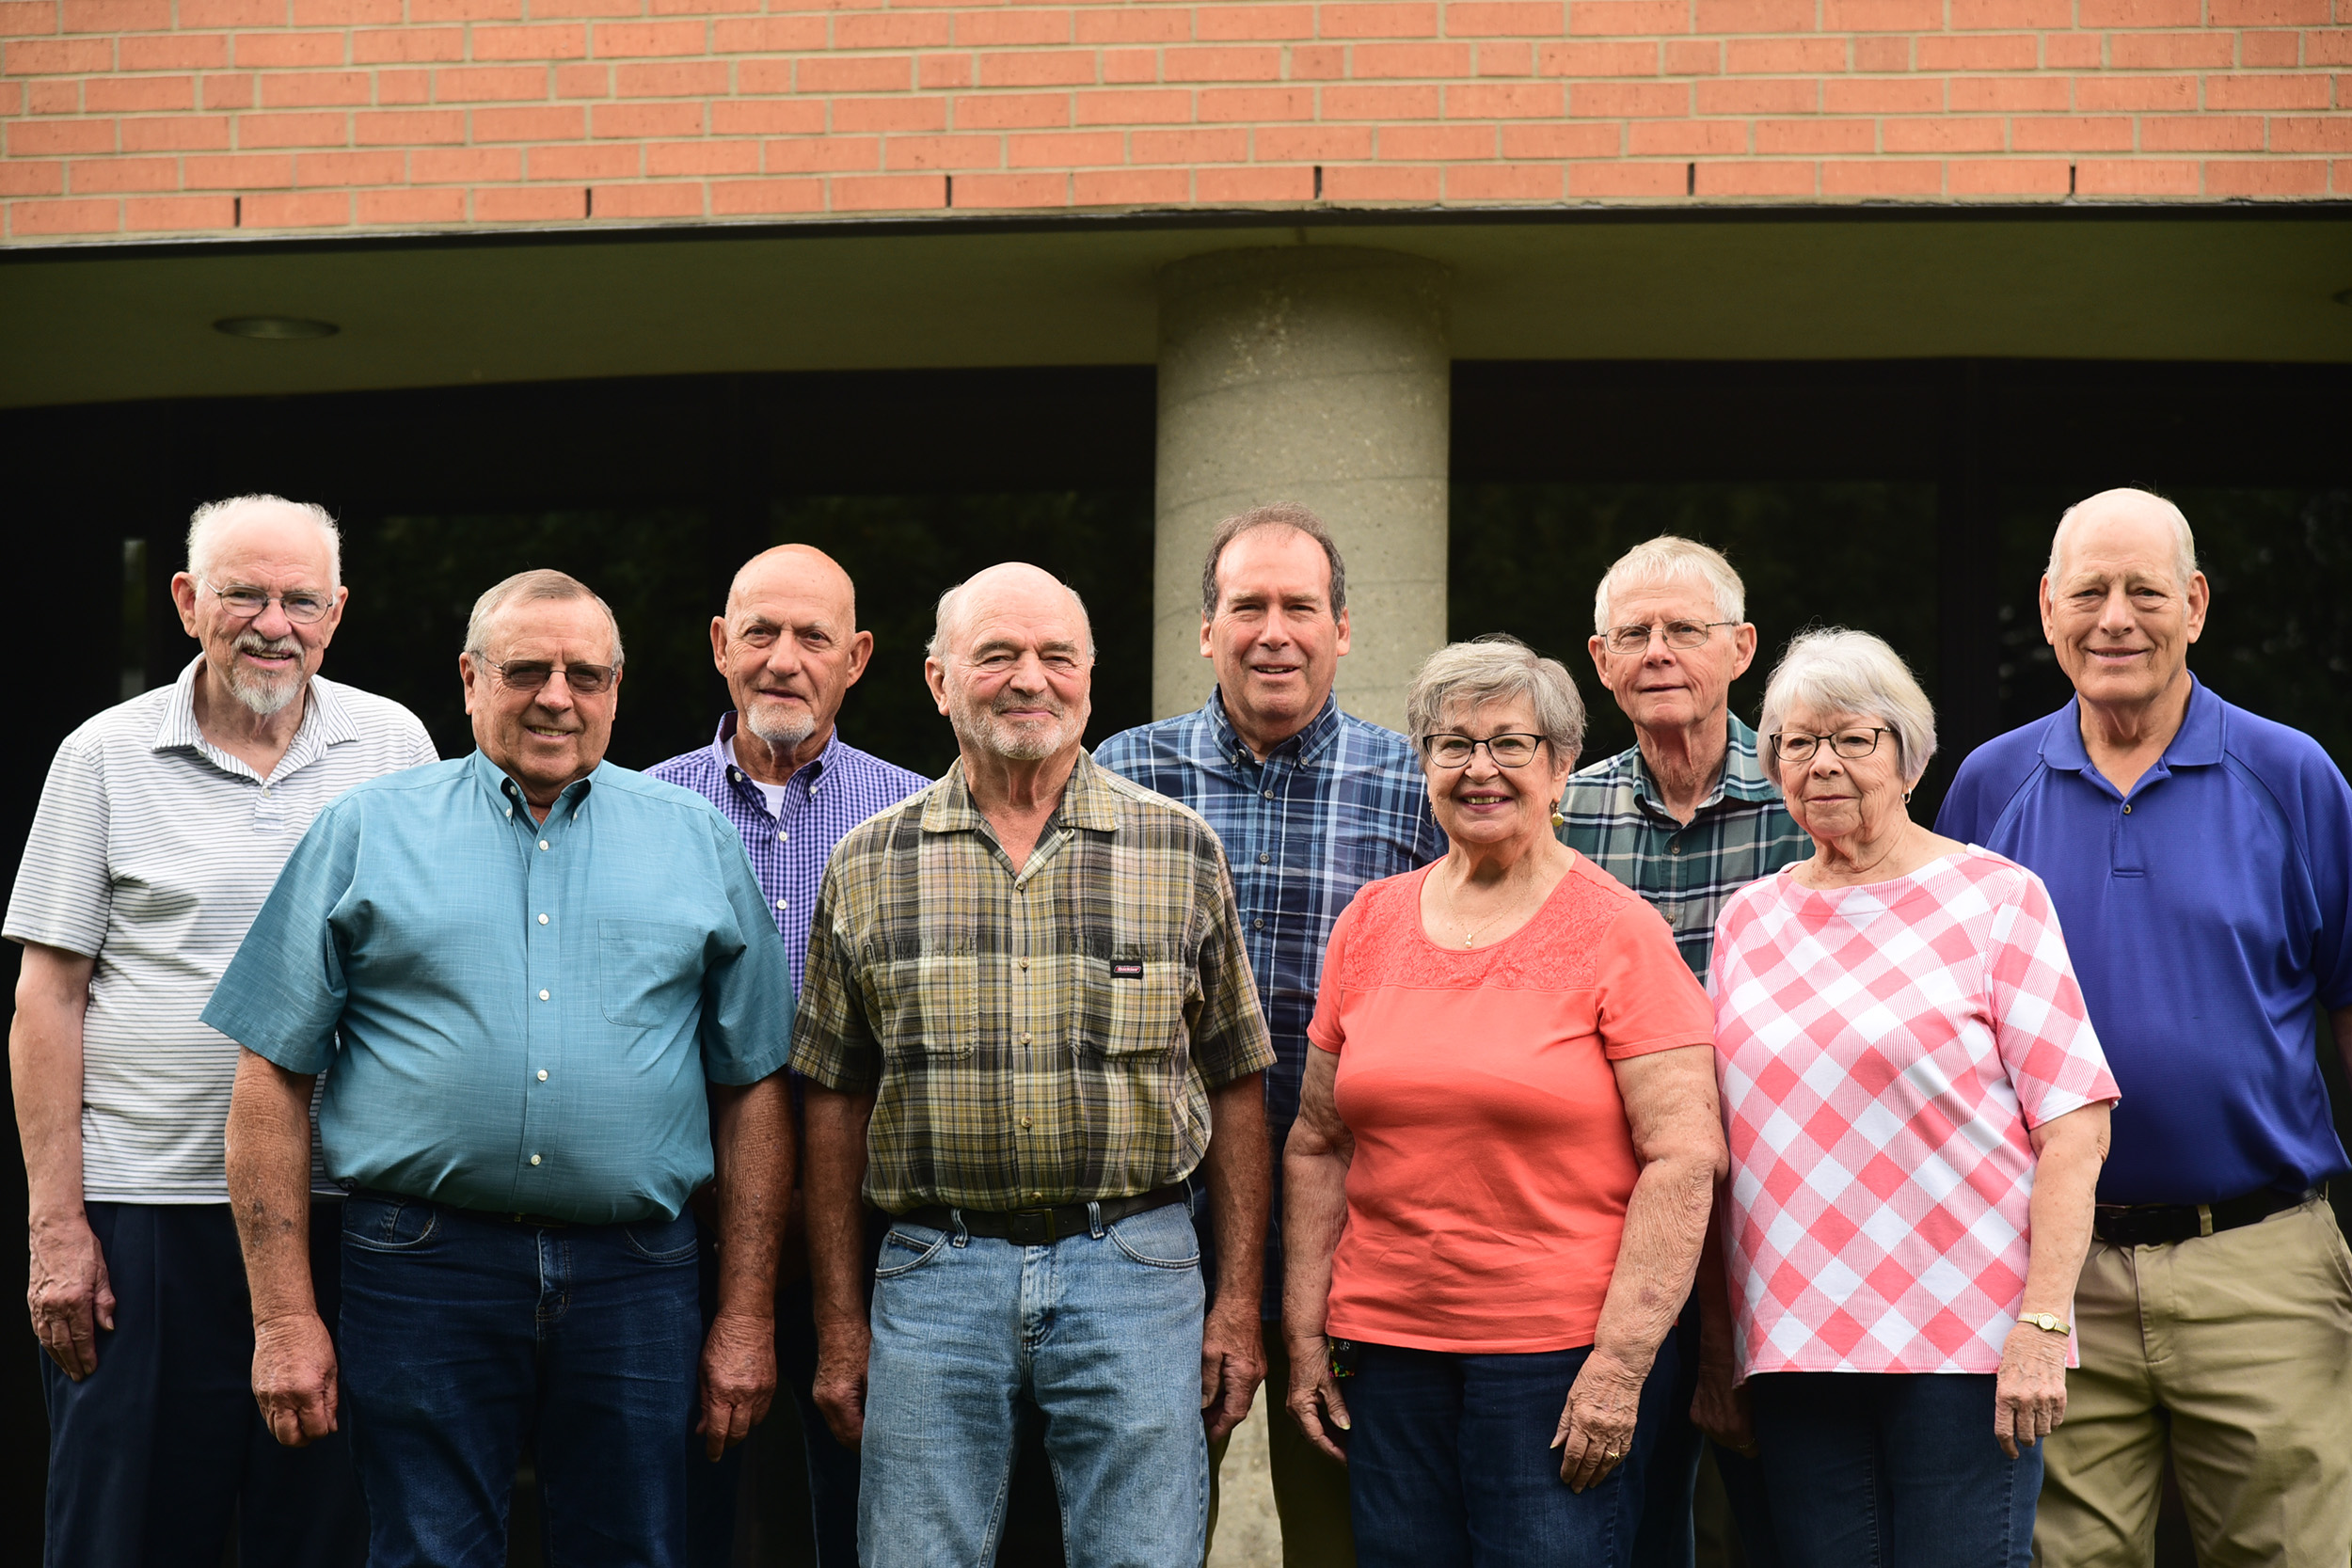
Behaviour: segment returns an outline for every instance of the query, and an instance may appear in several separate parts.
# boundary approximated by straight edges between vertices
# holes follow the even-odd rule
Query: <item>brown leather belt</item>
[[[2299,1206],[2324,1194],[2324,1186],[2296,1194],[2263,1189],[2208,1205],[2098,1205],[2094,1207],[2093,1236],[2101,1243],[2122,1246],[2158,1245],[2205,1236],[2256,1223],[2271,1215]]]
[[[929,1205],[894,1215],[894,1219],[942,1230],[961,1228],[974,1236],[1006,1240],[1024,1245],[1044,1245],[1070,1235],[1090,1233],[1099,1212],[1099,1223],[1106,1225],[1133,1215],[1186,1200],[1187,1189],[1181,1183],[1164,1186],[1140,1195],[1049,1207],[997,1212]]]

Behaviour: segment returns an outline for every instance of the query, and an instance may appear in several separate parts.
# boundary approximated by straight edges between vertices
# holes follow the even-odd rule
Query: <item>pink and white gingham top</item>
[[[1887,882],[1829,890],[1804,888],[1785,869],[1735,894],[1718,921],[1712,974],[1718,1071],[1732,1163],[1726,1237],[1739,1375],[1770,1370],[1994,1373],[2023,1301],[2034,1161],[2027,1130],[2091,1102],[2120,1098],[2087,1012],[2046,889],[2030,871],[1973,847]]]

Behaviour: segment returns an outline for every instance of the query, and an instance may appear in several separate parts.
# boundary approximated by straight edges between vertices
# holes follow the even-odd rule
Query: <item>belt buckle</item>
[[[1055,1216],[1051,1209],[1012,1211],[1008,1219],[1008,1239],[1020,1244],[1030,1245],[1051,1244],[1055,1240]]]

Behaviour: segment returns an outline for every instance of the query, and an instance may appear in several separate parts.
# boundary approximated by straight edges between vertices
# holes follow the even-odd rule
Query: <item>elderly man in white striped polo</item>
[[[359,1564],[366,1552],[365,1516],[344,1441],[282,1449],[262,1424],[248,1385],[254,1342],[246,1287],[225,1180],[223,1133],[240,1050],[199,1017],[290,853],[320,808],[358,782],[437,759],[422,724],[402,705],[316,676],[345,605],[336,525],[320,507],[248,495],[199,507],[172,591],[185,628],[202,649],[175,682],[99,713],[66,738],[52,765],[6,916],[5,935],[24,946],[9,1052],[30,1197],[30,1316],[42,1348],[50,1433],[45,1562],[217,1565],[234,1519],[245,1565]],[[313,1266],[326,1320],[333,1323],[339,1204],[313,1207]]]

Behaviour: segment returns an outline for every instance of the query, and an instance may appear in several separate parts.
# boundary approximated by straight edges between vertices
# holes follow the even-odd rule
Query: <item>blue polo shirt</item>
[[[2090,1011],[2122,1091],[2098,1200],[2108,1203],[2207,1203],[2265,1187],[2294,1193],[2352,1169],[2330,1121],[2329,1101],[2315,1056],[2313,1003],[2332,1010],[2352,1003],[2352,789],[2312,738],[2229,704],[2196,683],[2179,733],[2126,799],[2090,762],[2074,705],[1982,745],[1963,762],[1936,822],[1939,832],[2014,859],[2042,878],[2058,911]]]
[[[515,783],[481,752],[360,784],[322,810],[288,862],[202,1015],[204,1022],[293,1073],[326,1073],[320,1124],[328,1175],[336,1180],[488,1212],[519,1212],[592,1225],[673,1217],[714,1169],[706,1084],[748,1085],[777,1071],[787,1058],[794,1003],[785,950],[735,829],[699,795],[605,763],[563,791],[544,823],[534,820]]]

